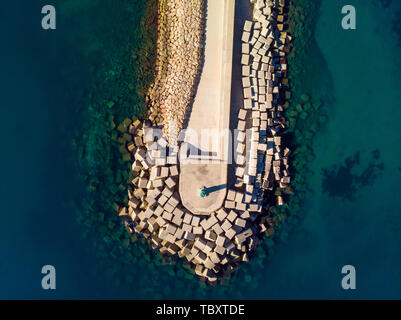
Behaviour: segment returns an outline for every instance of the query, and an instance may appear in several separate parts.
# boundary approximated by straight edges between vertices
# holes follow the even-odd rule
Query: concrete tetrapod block
[[[243,77],[242,80],[242,84],[243,88],[247,88],[251,86],[250,78],[248,77]]]
[[[250,51],[250,47],[249,43],[242,43],[242,53],[245,54],[249,55]]]
[[[244,31],[242,35],[241,41],[242,40],[244,42],[248,42],[250,38],[250,32]]]
[[[217,211],[217,216],[218,220],[222,221],[226,218],[227,214],[224,209],[223,210],[222,208]],[[234,194],[235,196],[235,192],[231,190]]]
[[[245,131],[246,126],[246,122],[241,120],[237,122],[239,123],[238,124],[237,126],[238,130],[243,131]]]
[[[245,99],[244,102],[244,108],[247,109],[251,109],[252,107],[252,100],[250,99]]]
[[[242,68],[242,75],[245,76],[250,76],[250,66],[248,65],[243,65]]]
[[[247,54],[243,54],[241,58],[241,64],[247,66],[249,65],[250,60],[250,56]]]
[[[246,120],[247,114],[247,110],[245,109],[240,109],[239,113],[238,114],[238,118],[241,120]]]
[[[249,32],[251,31],[253,24],[253,22],[248,20],[246,20],[244,24],[244,26],[243,30]]]

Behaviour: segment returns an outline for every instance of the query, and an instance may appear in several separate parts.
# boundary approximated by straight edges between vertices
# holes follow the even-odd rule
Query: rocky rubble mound
[[[183,128],[184,122],[189,112],[193,100],[201,69],[204,38],[205,14],[205,5],[204,0],[160,0],[158,16],[158,39],[157,46],[156,75],[154,83],[148,92],[148,103],[150,120],[163,124],[165,135],[175,144],[177,133]]]

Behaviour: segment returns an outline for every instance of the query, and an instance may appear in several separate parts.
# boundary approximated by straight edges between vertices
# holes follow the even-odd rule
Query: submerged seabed
[[[284,222],[257,252],[250,262],[217,287],[206,287],[180,265],[164,260],[140,240],[128,236],[114,210],[115,202],[124,201],[127,166],[121,160],[115,127],[127,116],[143,115],[142,89],[150,82],[154,48],[153,28],[140,23],[145,16],[145,1],[70,1],[60,4],[58,30],[51,36],[35,31],[35,14],[41,7],[21,5],[18,10],[27,10],[26,28],[36,36],[29,42],[24,25],[15,31],[13,54],[46,47],[31,60],[21,53],[9,62],[9,72],[17,79],[7,82],[11,92],[5,100],[10,109],[29,115],[21,128],[26,134],[8,138],[10,146],[19,145],[22,137],[31,136],[29,154],[28,171],[17,177],[7,174],[15,183],[3,188],[9,195],[5,210],[14,214],[5,216],[2,253],[7,259],[0,274],[19,281],[2,281],[1,297],[28,298],[48,297],[69,298],[91,297],[120,298],[400,298],[401,274],[401,225],[399,188],[401,144],[400,128],[399,53],[401,39],[397,39],[401,5],[400,1],[354,1],[357,11],[357,31],[343,31],[340,26],[342,2],[336,0],[292,1],[290,29],[295,39],[290,64],[290,85],[294,92],[287,113],[289,129],[286,138],[294,152],[293,164],[295,172],[294,195],[290,197],[290,208],[275,213]],[[57,293],[43,293],[39,285],[41,265],[56,264],[59,279]],[[352,263],[357,269],[357,291],[341,290],[341,266]],[[22,205],[15,206],[20,180],[32,190]],[[19,79],[27,79],[26,100],[17,99]],[[4,115],[12,131],[20,117],[10,113]],[[14,167],[6,163],[3,167],[19,170],[26,162],[15,162]],[[237,7],[247,10],[247,0],[237,0]],[[49,64],[49,68],[37,68],[38,61]],[[73,158],[70,141],[73,137],[76,146]],[[75,207],[61,205],[74,199]],[[80,159],[78,169],[74,166],[76,157]],[[30,127],[33,118],[38,125]],[[73,221],[77,215],[80,227]],[[21,160],[27,155],[17,153]],[[47,103],[51,91],[51,103]],[[79,175],[81,180],[71,178]]]

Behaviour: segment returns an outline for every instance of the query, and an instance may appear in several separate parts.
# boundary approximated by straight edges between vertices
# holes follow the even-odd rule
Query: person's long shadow
[[[208,195],[213,192],[215,192],[222,189],[227,188],[227,184],[223,184],[221,185],[215,186],[207,188],[205,190],[206,195]]]

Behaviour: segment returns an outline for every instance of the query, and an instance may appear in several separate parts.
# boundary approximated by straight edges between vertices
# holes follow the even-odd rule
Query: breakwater
[[[247,262],[252,252],[256,249],[264,234],[269,232],[270,223],[268,217],[269,201],[263,196],[268,195],[271,204],[280,206],[285,203],[281,192],[287,188],[290,183],[288,157],[290,150],[282,144],[280,133],[285,127],[285,120],[282,114],[287,99],[289,99],[286,56],[291,38],[284,29],[285,13],[285,1],[260,1],[251,1],[254,5],[254,21],[246,21],[242,37],[243,93],[244,97],[243,106],[239,111],[235,150],[237,167],[235,185],[229,187],[223,206],[207,216],[199,215],[190,211],[182,205],[178,190],[179,160],[179,147],[166,136],[166,118],[163,122],[164,126],[155,126],[156,122],[127,119],[122,125],[127,152],[135,158],[132,167],[133,179],[130,186],[128,206],[121,207],[118,214],[124,218],[128,232],[136,232],[145,237],[154,249],[158,249],[164,254],[176,255],[186,259],[197,274],[212,283],[225,274],[234,270],[243,262]],[[164,97],[168,98],[173,92],[160,97],[156,105],[165,105]],[[177,128],[183,125],[180,117]],[[176,118],[185,113],[175,113]],[[159,65],[157,70],[165,70]]]

